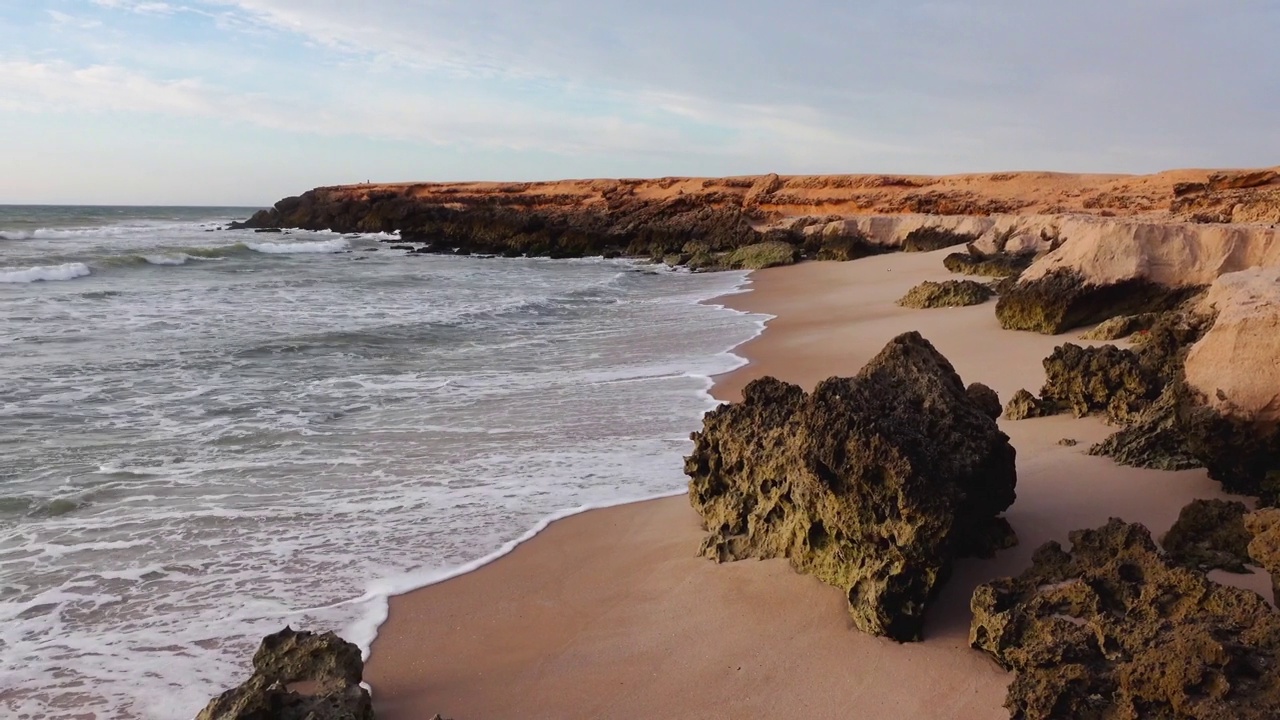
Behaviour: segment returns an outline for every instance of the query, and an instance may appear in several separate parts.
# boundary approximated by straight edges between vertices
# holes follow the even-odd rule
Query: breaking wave
[[[260,243],[248,243],[247,246],[253,251],[270,254],[319,253],[330,253],[343,251],[349,249],[349,245],[346,239],[340,238],[332,240],[315,242]]]
[[[41,281],[57,281],[70,280],[90,275],[92,271],[83,263],[75,262],[57,265],[45,266],[38,266],[27,268],[0,268],[0,283],[29,283]]]

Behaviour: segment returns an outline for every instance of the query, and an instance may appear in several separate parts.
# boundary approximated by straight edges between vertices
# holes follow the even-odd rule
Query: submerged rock
[[[998,515],[1013,503],[1016,478],[1014,449],[995,423],[988,402],[974,400],[949,362],[924,338],[914,331],[895,338],[854,378],[830,378],[810,392],[772,378],[756,380],[743,389],[743,401],[708,412],[684,468],[690,479],[690,500],[708,532],[700,553],[719,562],[749,558],[787,558],[795,569],[844,590],[854,622],[862,631],[903,641],[920,640],[926,608],[948,575],[955,557],[990,554],[1016,541],[1010,526]]]
[[[331,633],[318,634],[286,628],[280,632],[265,637],[253,659],[254,672],[246,682],[212,700],[195,720],[374,720],[370,694],[361,686],[363,663],[359,648]]]
[[[898,300],[897,304],[904,307],[922,309],[948,307],[961,307],[982,304],[994,296],[994,291],[985,285],[971,280],[949,280],[941,282],[926,281],[912,288],[905,296]]]
[[[1212,583],[1202,574],[1180,566],[1161,555],[1145,527],[1114,519],[1100,529],[1071,532],[1071,553],[1052,541],[1035,552],[1032,567],[1018,577],[999,579],[978,587],[972,599],[971,646],[990,653],[1002,666],[1016,673],[1005,700],[1012,717],[1027,720],[1057,720],[1065,718],[1160,718],[1170,720],[1260,720],[1280,716],[1280,614],[1254,592]]]
[[[1252,536],[1245,526],[1244,517],[1249,510],[1242,502],[1211,499],[1200,499],[1192,502],[1182,509],[1176,522],[1160,542],[1171,560],[1190,569],[1206,572],[1215,569],[1236,573],[1250,573],[1245,566],[1249,561],[1248,547]]]

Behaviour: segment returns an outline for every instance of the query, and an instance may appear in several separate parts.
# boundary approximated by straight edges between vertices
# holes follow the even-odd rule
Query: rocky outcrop
[[[1273,602],[1280,604],[1280,508],[1266,508],[1247,514],[1244,518],[1245,527],[1251,538],[1247,547],[1248,557],[1272,576]]]
[[[375,720],[369,693],[361,687],[363,664],[360,649],[331,633],[319,634],[285,628],[281,632],[265,637],[253,659],[254,672],[246,682],[216,698],[197,716],[199,720]]]
[[[1046,381],[1040,392],[1040,400],[1060,412],[1068,411],[1079,417],[1102,411],[1113,421],[1129,422],[1160,395],[1165,383],[1156,369],[1145,366],[1137,353],[1111,345],[1088,347],[1067,343],[1058,347],[1043,362],[1046,373]]]
[[[684,468],[690,479],[689,498],[708,532],[701,553],[719,562],[749,558],[787,558],[796,570],[813,575],[845,592],[855,625],[866,632],[903,641],[920,640],[926,609],[959,556],[989,554],[1014,542],[1012,530],[999,514],[1013,502],[1016,479],[1013,448],[998,428],[985,401],[975,402],[948,361],[914,331],[895,338],[855,377],[827,379],[810,392],[772,378],[756,380],[743,389],[743,401],[708,412]]]
[[[1094,284],[1077,271],[1070,269],[1057,269],[1053,273],[1027,278],[1037,265],[1033,265],[1017,282],[1002,293],[996,307],[996,314],[1001,326],[1007,329],[1032,331],[1047,334],[1058,334],[1077,327],[1101,322],[1118,316],[1171,310],[1199,291],[1199,287],[1169,287],[1139,277],[1108,284]]]
[[[961,307],[982,304],[994,296],[994,291],[985,285],[971,280],[949,280],[941,282],[926,281],[912,288],[896,303],[900,306],[919,309],[950,307]]]
[[[1047,406],[1037,397],[1025,389],[1019,389],[1005,407],[1003,415],[1008,420],[1020,420],[1048,416],[1056,413],[1055,409]]]
[[[1252,535],[1246,528],[1244,518],[1249,509],[1242,502],[1211,499],[1199,499],[1182,508],[1178,520],[1160,541],[1169,559],[1176,563],[1201,572],[1219,569],[1235,573],[1251,572],[1244,566],[1250,561],[1248,550]]]
[[[944,259],[944,267],[953,273],[1000,278],[1018,277],[1033,261],[1035,256],[1026,254],[1018,255],[1005,253],[986,255],[971,251],[948,254]]]
[[[1212,583],[1202,574],[1180,566],[1161,555],[1145,527],[1114,519],[1102,528],[1072,532],[1070,553],[1053,541],[1036,550],[1031,568],[1018,577],[995,580],[976,589],[972,601],[971,644],[1016,674],[1005,700],[1013,718],[1024,720],[1057,720],[1065,718],[1164,718],[1170,720],[1260,720],[1280,716],[1280,614],[1254,592]]]
[[[1179,383],[1173,383],[1165,387],[1157,400],[1139,413],[1133,422],[1089,449],[1090,455],[1110,457],[1119,464],[1134,467],[1167,471],[1189,470],[1203,467],[1202,461],[1192,453],[1179,413],[1185,404],[1186,389]]]

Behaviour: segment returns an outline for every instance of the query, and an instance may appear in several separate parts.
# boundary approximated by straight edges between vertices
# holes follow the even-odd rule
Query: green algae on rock
[[[904,307],[921,309],[970,306],[984,303],[994,295],[993,290],[985,285],[971,280],[949,280],[941,282],[926,281],[908,291],[896,304]]]
[[[787,558],[795,569],[844,590],[855,625],[865,632],[902,641],[920,640],[927,606],[949,575],[955,557],[990,554],[1015,542],[1013,531],[999,515],[1015,500],[1015,451],[984,405],[972,399],[950,363],[924,338],[913,332],[896,337],[854,378],[830,378],[810,392],[770,377],[754,381],[744,388],[742,402],[722,406],[706,414],[702,431],[693,434],[694,451],[686,460],[690,500],[708,532],[700,553],[719,562],[751,558]]]
[[[1132,467],[1170,471],[1190,470],[1203,467],[1202,462],[1192,453],[1178,413],[1186,387],[1176,382],[1166,386],[1157,400],[1138,414],[1134,421],[1089,449],[1089,455],[1110,457],[1119,464]]]
[[[771,267],[794,264],[798,260],[799,250],[796,246],[780,241],[768,241],[737,249],[728,256],[726,263],[727,267],[734,269],[758,270]]]
[[[1162,556],[1145,527],[1115,519],[1099,529],[1071,532],[1071,553],[1053,541],[1036,550],[1031,567],[1018,577],[999,579],[978,587],[972,598],[971,646],[989,653],[1003,667],[1016,673],[1005,701],[1013,719],[1026,720],[1163,718],[1169,720],[1262,720],[1280,717],[1280,614],[1254,592],[1218,584]]]
[[[1243,502],[1212,499],[1197,499],[1183,508],[1173,526],[1161,539],[1161,544],[1171,560],[1190,569],[1206,572],[1215,569],[1236,573],[1250,573],[1246,565],[1249,561],[1248,547],[1252,536],[1245,526],[1244,517],[1249,511]]]
[[[1133,279],[1111,284],[1095,285],[1088,282],[1077,271],[1060,268],[1032,280],[1021,280],[1002,293],[996,307],[996,314],[1001,326],[1007,329],[1032,331],[1047,334],[1058,334],[1074,328],[1104,321],[1117,316],[1170,310],[1203,289],[1198,287],[1168,287],[1142,279]]]
[[[1132,420],[1140,410],[1156,399],[1163,388],[1163,383],[1153,370],[1145,366],[1135,352],[1110,345],[1087,347],[1067,343],[1058,347],[1043,362],[1046,373],[1046,381],[1040,392],[1041,401],[1080,417],[1096,412],[1104,412],[1113,421],[1124,422]]]
[[[213,699],[195,720],[375,720],[370,694],[362,686],[363,662],[360,649],[332,633],[299,632],[287,627],[282,631],[265,637],[253,658],[254,671],[249,680]],[[304,690],[290,688],[300,684],[307,686]]]

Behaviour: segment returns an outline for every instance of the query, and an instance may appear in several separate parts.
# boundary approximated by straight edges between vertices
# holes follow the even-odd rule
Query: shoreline
[[[1000,718],[1008,674],[968,645],[968,597],[979,582],[1021,571],[1042,541],[1065,540],[1067,530],[1100,525],[1115,514],[1163,533],[1186,502],[1197,497],[1227,497],[1201,470],[1170,473],[1121,467],[1083,451],[1111,432],[1099,419],[1057,417],[1001,424],[1019,452],[1019,500],[1006,515],[1020,534],[1021,545],[990,560],[962,560],[930,611],[924,642],[901,646],[852,630],[840,592],[795,572],[782,560],[717,565],[695,556],[701,537],[699,519],[679,493],[663,499],[629,503],[560,519],[495,561],[466,574],[391,599],[388,618],[371,648],[367,677],[380,718],[428,717],[437,712],[457,718],[638,716],[723,717],[805,710],[814,717],[839,716],[853,705],[876,717]],[[966,308],[921,311],[898,308],[891,303],[919,280],[948,278],[939,253],[881,255],[847,263],[807,263],[751,273],[746,291],[708,300],[742,312],[765,312],[762,332],[733,349],[747,364],[711,379],[710,396],[733,401],[747,381],[768,373],[808,388],[829,375],[852,375],[894,335],[917,328],[949,358],[965,381],[991,384],[1005,400],[1019,387],[1037,388],[1044,378],[1039,360],[1072,336],[1045,336],[999,330],[989,304]],[[1266,575],[1214,577],[1268,593]],[[1079,449],[1058,446],[1065,436],[1081,441]]]

